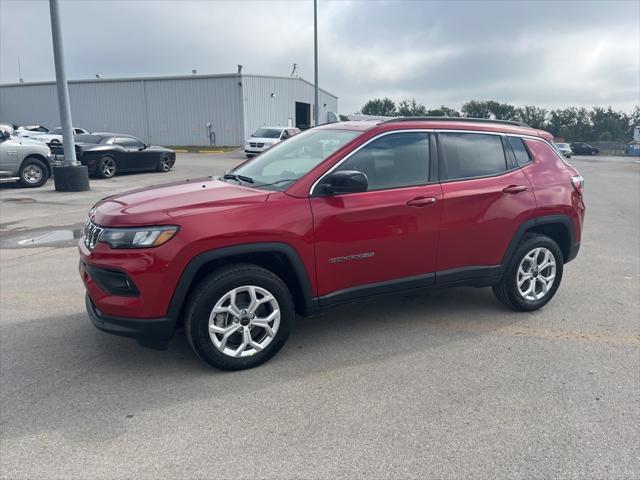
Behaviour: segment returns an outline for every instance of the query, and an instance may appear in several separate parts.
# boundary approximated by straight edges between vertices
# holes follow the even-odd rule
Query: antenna
[[[293,66],[290,76],[293,77],[297,77],[299,76],[298,71],[298,64],[296,63],[294,63]]]
[[[19,55],[17,58],[18,62],[19,79],[19,83],[24,83],[24,80],[21,73],[21,63]]]

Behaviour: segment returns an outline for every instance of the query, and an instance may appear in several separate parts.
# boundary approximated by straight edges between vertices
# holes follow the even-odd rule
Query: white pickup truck
[[[44,185],[51,175],[51,153],[49,148],[45,143],[27,138],[13,136],[10,128],[4,125],[0,125],[0,181],[4,182],[11,181],[19,181],[24,187],[38,187]]]

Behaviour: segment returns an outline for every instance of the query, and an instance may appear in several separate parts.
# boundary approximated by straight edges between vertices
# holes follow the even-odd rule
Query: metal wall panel
[[[132,134],[149,143],[164,145],[210,145],[206,123],[211,122],[217,145],[242,145],[245,138],[262,125],[286,125],[289,117],[295,122],[295,101],[313,104],[313,85],[298,78],[224,74],[175,77],[162,77],[73,81],[69,83],[69,92],[74,125],[93,131],[106,131]],[[31,84],[0,85],[0,122],[20,124],[41,124],[50,128],[60,125],[55,82],[43,82]],[[320,90],[321,123],[326,122],[328,111],[337,111],[337,97]]]
[[[243,75],[243,94],[244,122],[245,138],[247,138],[261,126],[287,126],[288,119],[292,119],[295,126],[295,102],[309,103],[313,109],[314,99],[314,86],[301,78],[274,77]],[[323,90],[319,90],[320,123],[327,123],[327,111],[337,112],[337,97]],[[311,118],[313,122],[313,110],[311,110]]]
[[[206,123],[210,122],[215,133],[217,145],[224,146],[241,145],[243,141],[242,128],[242,111],[240,107],[241,86],[238,85],[238,76],[221,78],[163,79],[144,81],[148,110],[151,142],[163,145],[210,145]]]

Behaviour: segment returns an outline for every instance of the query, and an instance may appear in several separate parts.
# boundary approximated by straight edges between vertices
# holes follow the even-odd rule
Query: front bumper
[[[88,294],[85,295],[85,305],[90,318],[95,327],[102,331],[116,335],[134,338],[143,346],[158,349],[165,349],[169,340],[173,335],[175,331],[175,320],[168,318],[140,319],[136,318],[128,318],[109,316],[104,314],[97,309]]]

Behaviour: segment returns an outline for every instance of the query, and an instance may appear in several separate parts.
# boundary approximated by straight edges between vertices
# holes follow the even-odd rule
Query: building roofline
[[[269,75],[249,74],[223,73],[221,74],[212,74],[180,75],[129,77],[90,78],[86,79],[68,80],[68,84],[99,83],[120,82],[141,81],[172,80],[204,79],[219,78],[236,78],[241,77],[264,78],[287,80],[299,80],[311,86],[315,85],[301,77],[292,77]],[[54,80],[42,81],[18,83],[12,83],[0,84],[0,87],[19,87],[49,85],[56,85]],[[337,99],[337,96],[321,88],[318,90]]]

